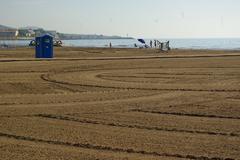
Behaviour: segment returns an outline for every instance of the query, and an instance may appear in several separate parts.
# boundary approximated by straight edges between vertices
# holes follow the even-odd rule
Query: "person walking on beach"
[[[154,40],[154,45],[155,49],[157,46],[157,42],[158,41]]]
[[[153,47],[153,43],[151,39],[150,41],[150,47],[152,48]]]
[[[112,48],[112,43],[110,41],[109,47]]]

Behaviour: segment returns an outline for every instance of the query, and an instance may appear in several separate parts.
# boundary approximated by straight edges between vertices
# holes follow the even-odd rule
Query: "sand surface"
[[[61,48],[55,49],[55,58],[51,60],[34,60],[34,50],[30,48],[0,50],[0,160],[113,160],[155,160],[159,159],[164,160],[192,159],[199,160],[209,160],[240,159],[240,51],[174,50],[168,53],[161,53],[155,50],[133,49],[111,49]]]

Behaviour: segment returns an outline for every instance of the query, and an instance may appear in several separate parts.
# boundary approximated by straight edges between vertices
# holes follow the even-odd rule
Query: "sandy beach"
[[[8,160],[64,160],[150,160],[175,160],[182,159],[209,160],[240,159],[240,51],[178,50],[173,50],[168,52],[160,52],[154,49],[118,49],[96,48],[63,48],[55,48],[55,58],[51,60],[40,60],[34,58],[34,49],[30,48],[6,49],[0,49],[0,159]]]

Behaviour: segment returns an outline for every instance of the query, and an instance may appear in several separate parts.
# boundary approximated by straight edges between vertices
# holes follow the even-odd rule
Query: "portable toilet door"
[[[37,58],[43,58],[42,44],[41,40],[42,42],[42,37],[36,37],[35,42],[36,43],[35,46],[35,53],[36,51],[35,56]]]
[[[53,58],[53,37],[50,35],[47,34],[40,37],[37,37],[36,40],[36,58]]]
[[[49,35],[45,35],[42,37],[42,41],[43,47],[42,45],[43,53],[43,57],[46,58],[53,58],[53,37]]]

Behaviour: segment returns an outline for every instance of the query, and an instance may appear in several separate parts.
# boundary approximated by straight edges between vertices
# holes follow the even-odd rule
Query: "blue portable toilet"
[[[36,47],[35,45],[36,58],[53,58],[53,37],[51,35],[47,34],[44,35],[39,37],[36,37]]]

